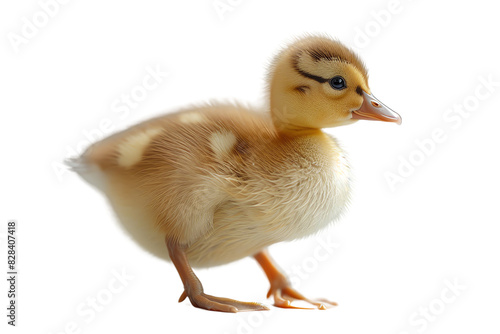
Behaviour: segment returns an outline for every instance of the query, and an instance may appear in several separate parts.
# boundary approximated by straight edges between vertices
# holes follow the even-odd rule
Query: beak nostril
[[[380,107],[380,104],[374,101],[371,101],[372,106],[377,107],[377,108]]]

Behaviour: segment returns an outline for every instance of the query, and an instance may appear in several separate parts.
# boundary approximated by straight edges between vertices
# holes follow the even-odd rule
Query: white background
[[[221,0],[231,8],[222,13],[215,9],[213,0],[197,1],[68,1],[20,46],[10,41],[21,34],[27,21],[44,20],[38,1],[4,1],[0,7],[1,37],[0,87],[1,207],[1,253],[5,254],[7,219],[18,220],[19,273],[18,328],[6,326],[6,280],[1,279],[1,328],[13,333],[262,333],[279,332],[378,333],[448,333],[495,332],[499,330],[500,297],[498,261],[500,252],[499,171],[500,81],[498,35],[498,9],[489,1],[417,1],[401,0],[395,8],[390,1],[305,1]],[[340,305],[328,311],[286,310],[272,308],[271,312],[227,314],[197,310],[188,302],[176,303],[183,288],[174,267],[145,253],[121,230],[104,198],[75,175],[57,169],[58,163],[86,143],[88,132],[97,139],[102,120],[118,129],[178,107],[211,99],[264,103],[266,71],[271,58],[286,43],[306,33],[324,33],[338,38],[358,52],[370,69],[370,87],[377,97],[402,115],[403,126],[378,122],[360,122],[351,126],[326,130],[338,137],[348,152],[355,174],[353,201],[346,216],[316,237],[273,246],[271,250],[280,266],[291,273],[300,291],[311,297],[328,297]],[[245,259],[225,266],[197,271],[209,294],[271,304],[265,297],[269,283],[253,259]],[[169,73],[128,115],[114,113],[113,104],[141,84],[149,66]],[[385,177],[401,168],[402,160],[412,159],[414,166],[391,188]],[[113,280],[113,273],[124,270],[132,278],[123,286]],[[93,316],[88,301],[96,297],[106,304]],[[441,131],[444,141],[428,144],[434,131]],[[415,141],[428,143],[426,156]],[[447,288],[449,283],[461,285],[455,294]],[[495,82],[488,92],[481,78]],[[465,118],[454,112],[460,107],[469,113]],[[322,245],[334,242],[331,254]],[[369,31],[363,40],[360,31]]]

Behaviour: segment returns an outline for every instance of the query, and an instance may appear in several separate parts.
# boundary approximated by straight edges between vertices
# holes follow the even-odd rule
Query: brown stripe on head
[[[334,66],[331,66],[336,62],[348,63],[358,69],[365,78],[369,77],[367,71],[363,63],[357,55],[351,50],[338,41],[323,37],[308,37],[297,42],[291,46],[295,49],[295,53],[291,58],[293,68],[301,75],[322,83],[327,81],[331,78],[336,75]]]

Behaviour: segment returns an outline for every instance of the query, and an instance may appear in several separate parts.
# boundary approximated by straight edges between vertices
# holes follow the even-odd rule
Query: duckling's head
[[[271,72],[270,87],[271,114],[275,125],[278,129],[287,130],[319,129],[350,124],[360,120],[377,120],[390,122],[401,123],[401,117],[372,96],[368,83],[368,75],[365,66],[355,53],[339,42],[325,37],[311,36],[299,40],[292,44],[278,55]]]

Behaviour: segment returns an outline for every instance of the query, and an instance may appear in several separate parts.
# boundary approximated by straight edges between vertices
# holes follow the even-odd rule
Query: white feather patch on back
[[[213,151],[217,157],[223,157],[229,153],[233,148],[237,141],[236,136],[231,132],[228,131],[224,132],[218,131],[211,134],[210,139],[210,145]]]
[[[200,123],[205,121],[206,119],[201,113],[197,112],[184,112],[179,115],[179,120],[183,123],[187,124],[196,123]]]
[[[141,160],[143,153],[146,148],[155,136],[159,134],[163,130],[160,128],[152,128],[144,131],[139,132],[129,136],[121,143],[119,145],[117,150],[119,155],[118,160],[118,164],[123,167],[130,167],[137,163]]]

